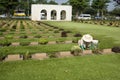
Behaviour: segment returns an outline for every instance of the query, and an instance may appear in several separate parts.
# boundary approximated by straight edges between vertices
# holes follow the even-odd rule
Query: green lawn
[[[120,28],[116,27],[110,27],[112,26],[107,27],[109,26],[99,25],[87,24],[83,23],[71,22],[45,22],[45,23],[55,26],[59,26],[57,27],[63,28],[67,30],[70,30],[74,32],[80,32],[82,34],[91,34],[94,38],[99,40],[100,42],[100,48],[111,48],[111,47],[120,45],[120,36],[119,38],[120,34]]]
[[[17,61],[9,62],[0,62],[0,80],[120,80],[120,54],[112,54],[108,55],[95,55],[81,56],[70,58],[54,59],[56,58],[39,61],[37,60]]]

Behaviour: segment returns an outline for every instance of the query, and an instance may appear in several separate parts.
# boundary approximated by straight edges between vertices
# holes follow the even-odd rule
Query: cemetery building
[[[72,15],[72,6],[68,5],[56,5],[42,4],[32,4],[31,11],[31,19],[35,21],[43,21],[41,20],[46,21],[71,21]]]

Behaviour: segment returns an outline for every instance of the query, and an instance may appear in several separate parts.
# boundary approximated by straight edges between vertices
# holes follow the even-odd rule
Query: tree
[[[97,16],[99,16],[100,15],[100,11],[101,13],[102,19],[104,17],[104,13],[103,15],[104,11],[108,10],[107,9],[107,6],[109,5],[105,4],[111,1],[109,0],[93,0],[92,4],[91,8],[92,7],[97,10]]]
[[[110,12],[111,14],[116,16],[120,16],[120,8],[115,8],[114,10]]]
[[[47,0],[36,0],[35,3],[38,4],[46,4],[47,2]]]
[[[83,12],[83,13],[88,14],[95,15],[97,13],[96,10],[91,7],[88,7],[86,8],[85,9]]]
[[[56,1],[51,0],[47,3],[50,4],[58,5],[57,4],[59,3],[54,2]]]
[[[114,0],[112,1],[116,1],[117,4],[120,5],[120,0]]]
[[[6,14],[9,18],[10,15],[19,3],[19,0],[0,0],[0,11],[2,11],[2,13]]]
[[[69,0],[69,4],[72,5],[73,9],[73,12],[76,12],[72,14],[75,14],[77,18],[79,14],[83,12],[83,11],[89,4],[88,5],[89,0]]]

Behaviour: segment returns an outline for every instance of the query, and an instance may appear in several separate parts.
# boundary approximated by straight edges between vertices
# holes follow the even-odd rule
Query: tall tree
[[[105,4],[110,2],[110,0],[93,0],[92,5],[91,6],[95,9],[97,10],[97,14],[99,17],[101,11],[101,15],[103,19],[104,16],[103,12],[106,10],[107,10],[107,6],[109,5]]]
[[[35,0],[35,3],[40,4],[46,4],[47,2],[47,0]]]
[[[0,11],[1,11],[9,17],[10,15],[19,3],[19,0],[0,0]]]
[[[89,4],[89,0],[69,0],[70,5],[72,5],[73,9],[73,13],[74,11],[77,18],[79,14],[83,12],[83,11]]]
[[[114,0],[112,1],[116,1],[117,4],[120,5],[120,0]]]
[[[54,2],[56,1],[51,0],[47,3],[50,4],[57,5],[59,3]]]

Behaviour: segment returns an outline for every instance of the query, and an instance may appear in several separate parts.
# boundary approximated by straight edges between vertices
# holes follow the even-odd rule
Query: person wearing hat
[[[91,49],[93,45],[93,38],[90,34],[87,34],[83,35],[83,36],[79,41],[78,39],[78,44],[82,50],[89,49]]]

